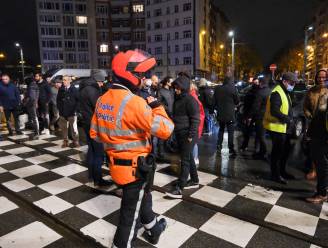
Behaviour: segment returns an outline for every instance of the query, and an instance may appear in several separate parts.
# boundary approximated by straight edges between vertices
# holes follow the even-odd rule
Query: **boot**
[[[73,141],[73,143],[71,145],[72,148],[79,148],[80,146],[79,142],[77,141]]]
[[[69,145],[68,140],[64,140],[62,146],[62,148],[66,148],[70,146]]]
[[[150,243],[154,245],[156,245],[158,242],[161,235],[165,230],[167,226],[167,223],[165,219],[163,218],[158,221],[156,219],[156,224],[152,228],[148,230],[145,227],[145,232],[143,233],[143,237]]]

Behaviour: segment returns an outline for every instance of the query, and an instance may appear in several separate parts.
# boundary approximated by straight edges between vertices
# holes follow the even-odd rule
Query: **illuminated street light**
[[[24,63],[23,49],[22,47],[19,43],[15,43],[15,47],[19,49],[20,51],[20,62],[22,69],[22,82],[24,83],[25,74],[24,71],[24,65],[25,61]]]
[[[204,30],[200,33],[203,35],[207,34],[206,33],[206,31]]]
[[[307,50],[313,50],[313,47],[310,45],[308,45],[307,48]]]
[[[224,48],[224,44],[221,44],[220,47],[221,50],[225,49]]]
[[[231,42],[232,51],[231,68],[232,66],[231,70],[232,68],[232,81],[234,81],[234,75],[235,59],[235,34],[233,30],[231,30],[231,32],[230,30],[228,34],[232,39],[232,44]]]
[[[4,59],[5,58],[5,54],[4,53],[0,53],[0,59]]]
[[[322,36],[323,38],[327,38],[328,37],[328,33],[324,33]]]
[[[116,49],[114,50],[116,50],[120,49],[119,48],[118,44],[117,46],[116,44],[114,48]]]
[[[307,26],[309,27],[305,28],[304,45],[304,58],[303,71],[303,75],[302,75],[304,82],[305,80],[306,73],[307,67],[307,50],[309,49],[308,46],[309,32],[314,30],[313,26]]]

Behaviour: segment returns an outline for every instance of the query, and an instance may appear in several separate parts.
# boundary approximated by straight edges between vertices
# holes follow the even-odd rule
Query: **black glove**
[[[158,100],[156,100],[148,104],[152,109],[159,107],[161,104]]]

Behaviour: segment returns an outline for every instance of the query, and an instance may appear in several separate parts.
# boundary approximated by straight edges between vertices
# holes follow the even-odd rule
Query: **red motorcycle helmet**
[[[125,52],[120,52],[113,58],[112,63],[112,70],[115,75],[120,78],[130,83],[134,86],[138,86],[140,83],[144,73],[145,73],[152,69],[156,65],[156,61],[154,57],[142,50],[137,49],[135,50],[129,50]]]

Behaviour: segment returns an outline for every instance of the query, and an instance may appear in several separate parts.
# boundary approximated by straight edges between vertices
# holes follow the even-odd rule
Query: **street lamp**
[[[323,38],[327,38],[328,37],[328,33],[324,33],[322,36]]]
[[[232,41],[231,45],[232,49],[232,52],[231,55],[232,53],[231,57],[232,55],[231,63],[232,77],[232,81],[234,81],[235,63],[235,35],[234,31],[231,30],[231,32],[230,30],[228,34],[230,38],[231,36]]]
[[[18,43],[15,43],[15,47],[19,49],[20,49],[20,56],[22,71],[22,82],[24,83],[25,74],[24,71],[24,61],[23,50],[22,46]]]
[[[303,80],[305,81],[307,65],[307,52],[308,46],[309,32],[313,30],[314,29],[313,26],[308,26],[305,30],[304,47],[304,56],[303,73]]]
[[[5,54],[4,53],[0,53],[0,59],[5,59]]]

